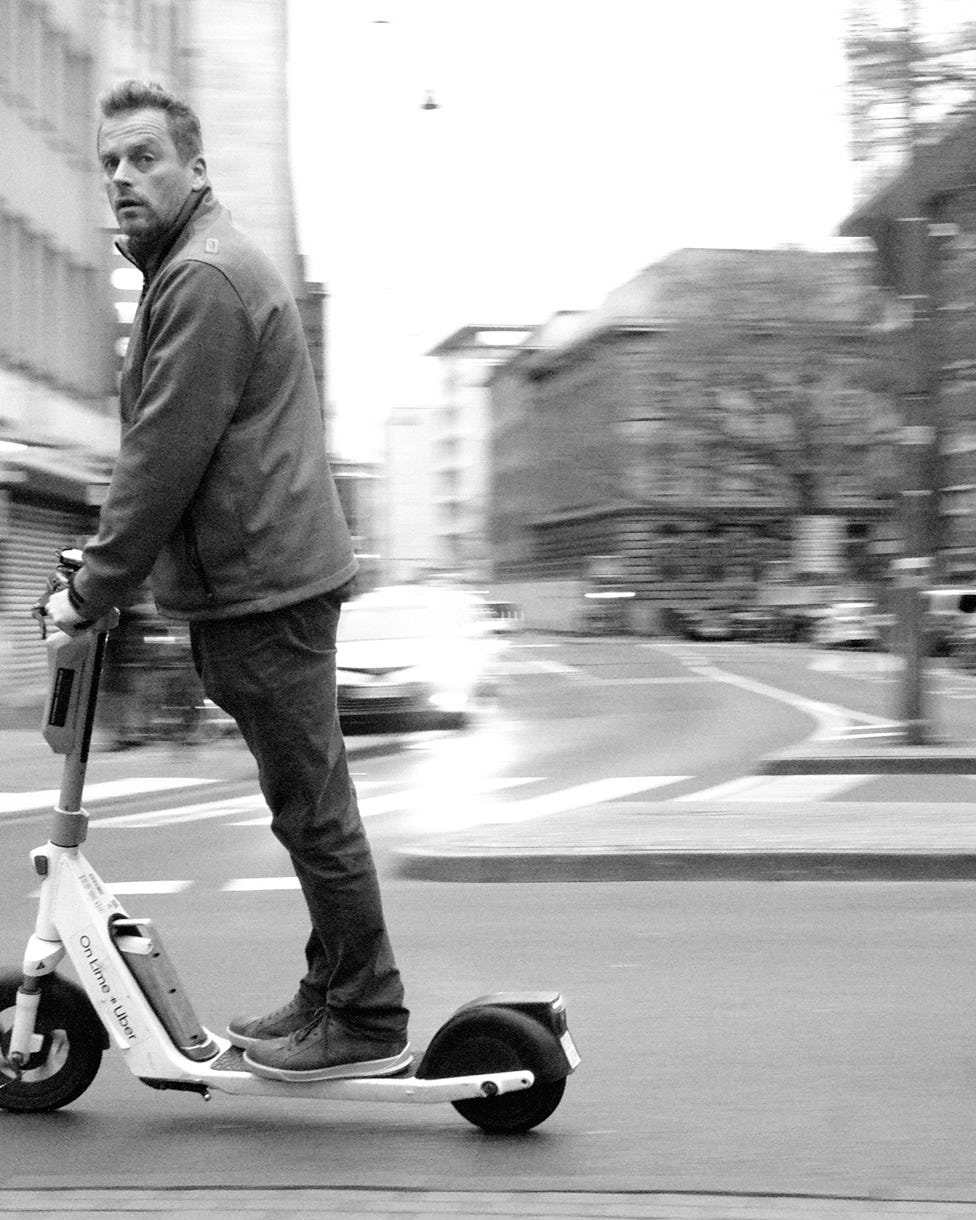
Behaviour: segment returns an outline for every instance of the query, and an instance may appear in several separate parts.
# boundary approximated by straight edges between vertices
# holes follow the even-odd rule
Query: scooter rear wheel
[[[565,1092],[566,1077],[552,1079],[546,1068],[550,1058],[544,1048],[549,1035],[520,1016],[501,1008],[486,1008],[466,1013],[443,1028],[433,1040],[424,1060],[424,1077],[436,1078],[484,1073],[531,1070],[537,1079],[529,1088],[489,1097],[452,1101],[455,1110],[468,1121],[491,1134],[513,1134],[526,1132],[544,1122],[557,1108]]]
[[[22,982],[20,973],[0,973],[0,1108],[20,1112],[41,1112],[55,1110],[72,1102],[88,1088],[97,1073],[105,1043],[105,1033],[86,994],[75,984],[56,975],[45,976],[41,981],[41,995],[35,1032],[43,1037],[40,1049],[32,1055],[19,1076],[6,1060],[13,1023],[17,992]]]

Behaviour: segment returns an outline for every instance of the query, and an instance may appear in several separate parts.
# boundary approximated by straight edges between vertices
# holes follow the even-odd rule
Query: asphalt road
[[[554,1117],[527,1138],[489,1139],[445,1107],[322,1105],[154,1094],[130,1077],[118,1055],[108,1055],[92,1088],[69,1109],[48,1117],[0,1114],[0,1186],[329,1185],[488,1189],[706,1190],[976,1200],[972,957],[976,894],[970,885],[717,884],[469,885],[405,882],[386,867],[391,849],[415,836],[479,817],[486,803],[518,809],[530,800],[585,801],[611,781],[670,781],[635,793],[695,791],[736,779],[764,753],[796,743],[827,720],[846,731],[867,732],[891,715],[892,676],[859,658],[849,671],[806,649],[538,641],[516,655],[501,701],[469,733],[406,739],[380,755],[356,754],[355,771],[383,873],[388,917],[413,1011],[412,1039],[421,1046],[456,1005],[494,989],[552,987],[563,990],[583,1061]],[[291,993],[304,926],[300,900],[258,804],[248,800],[247,764],[234,745],[226,745],[190,761],[161,754],[95,757],[91,778],[189,773],[214,780],[208,800],[231,793],[238,804],[202,814],[199,787],[89,804],[94,820],[87,852],[131,913],[155,918],[204,1022],[217,1029],[235,1011],[272,1007]],[[25,853],[46,833],[42,815],[0,817],[0,880],[7,898],[0,933],[0,961],[16,964],[33,915]],[[937,699],[956,732],[976,717],[964,684]],[[38,771],[10,759],[11,787],[39,787]]]
[[[976,898],[970,886],[655,884],[564,886],[456,886],[389,883],[387,905],[414,1011],[413,1036],[420,1043],[458,1002],[495,987],[559,986],[568,998],[571,1027],[584,1059],[559,1109],[536,1133],[515,1140],[485,1137],[446,1107],[322,1105],[216,1097],[208,1106],[192,1096],[150,1093],[128,1075],[118,1056],[108,1056],[93,1087],[73,1107],[52,1116],[0,1115],[1,1186],[322,1185],[494,1188],[710,1190],[976,1200],[972,953]],[[204,1019],[217,1025],[230,1010],[277,999],[289,981],[283,931],[298,920],[297,904],[282,895],[211,897],[191,894],[150,903]]]

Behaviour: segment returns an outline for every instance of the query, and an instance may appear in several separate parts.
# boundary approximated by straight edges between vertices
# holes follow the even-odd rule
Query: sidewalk
[[[625,800],[521,822],[485,824],[404,847],[396,853],[399,874],[414,879],[463,882],[726,880],[976,880],[976,807],[964,802],[945,803],[915,799],[910,802],[785,801],[778,804],[684,801]],[[867,774],[976,775],[976,748],[954,743],[920,746],[826,742],[767,757],[756,771],[770,775]]]

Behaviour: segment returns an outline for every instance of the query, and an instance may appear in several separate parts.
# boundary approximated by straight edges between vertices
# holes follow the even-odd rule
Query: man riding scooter
[[[298,310],[286,284],[267,258],[233,224],[209,187],[198,119],[189,107],[157,85],[126,81],[103,97],[98,153],[107,195],[123,234],[118,246],[145,278],[121,375],[122,444],[98,528],[68,589],[51,595],[46,614],[68,633],[126,601],[147,578],[161,614],[188,623],[194,662],[208,697],[234,717],[258,765],[261,788],[272,814],[272,831],[290,853],[311,917],[305,972],[292,999],[266,1016],[231,1020],[227,1033],[254,1074],[290,1081],[398,1073],[411,1062],[403,988],[387,934],[376,872],[361,821],[335,707],[335,638],[341,603],[349,594],[357,565],[326,456],[322,411]]]

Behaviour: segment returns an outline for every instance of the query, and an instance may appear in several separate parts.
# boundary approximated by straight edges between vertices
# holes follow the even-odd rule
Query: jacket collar
[[[198,210],[209,211],[217,206],[211,187],[207,186],[200,190],[190,192],[172,226],[159,236],[149,241],[141,241],[137,238],[121,237],[115,243],[120,252],[142,272],[146,283],[152,279],[183,233],[192,218]]]

